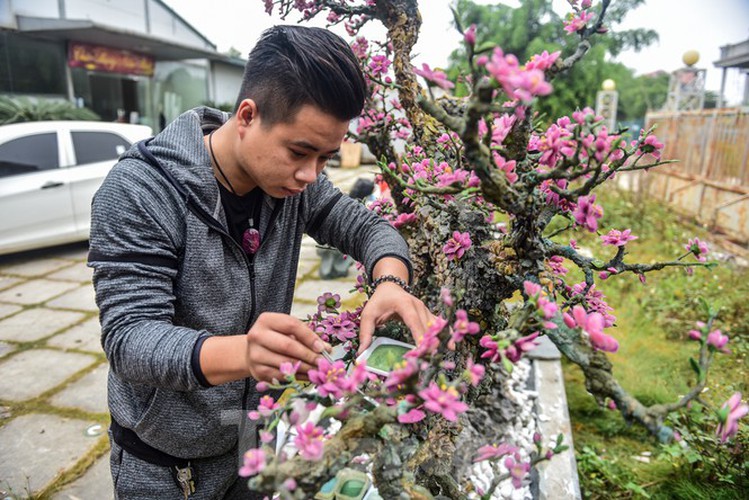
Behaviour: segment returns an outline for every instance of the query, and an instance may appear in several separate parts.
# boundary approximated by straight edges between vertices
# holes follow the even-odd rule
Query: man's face
[[[239,144],[238,159],[241,170],[251,184],[259,187],[267,194],[276,198],[283,198],[301,193],[309,183],[314,182],[331,156],[338,151],[349,125],[347,120],[343,121],[326,113],[311,105],[305,105],[299,109],[292,123],[278,123],[270,127],[263,126],[262,117],[256,114],[251,123],[244,125]]]

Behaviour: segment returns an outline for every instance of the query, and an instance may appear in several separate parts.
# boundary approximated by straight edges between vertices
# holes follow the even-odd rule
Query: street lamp
[[[665,106],[665,110],[674,111],[681,111],[702,110],[704,105],[706,70],[693,67],[699,60],[699,53],[695,50],[689,50],[684,53],[682,57],[685,67],[676,70],[671,73],[668,96]]]

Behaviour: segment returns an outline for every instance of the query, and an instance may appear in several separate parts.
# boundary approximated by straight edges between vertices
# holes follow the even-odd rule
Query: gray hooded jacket
[[[209,108],[197,108],[182,115],[148,143],[147,148],[160,165],[149,164],[136,146],[123,156],[104,181],[93,201],[89,264],[94,270],[93,278],[102,329],[102,343],[110,364],[108,396],[111,415],[121,426],[133,430],[144,443],[171,455],[185,459],[213,456],[230,452],[237,443],[237,430],[222,421],[222,415],[256,407],[259,396],[251,379],[208,388],[201,385],[192,368],[191,358],[195,344],[202,335],[232,335],[246,332],[262,312],[290,313],[302,234],[307,233],[320,243],[333,245],[364,264],[370,276],[376,261],[386,256],[397,256],[409,266],[407,246],[395,229],[352,199],[343,195],[322,175],[301,194],[282,200],[264,196],[260,228],[263,241],[252,263],[229,234],[218,189],[202,137],[228,119],[228,115]]]

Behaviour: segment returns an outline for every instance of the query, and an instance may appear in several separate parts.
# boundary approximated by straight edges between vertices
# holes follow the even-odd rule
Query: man
[[[353,53],[341,38],[323,29],[285,26],[268,29],[250,54],[234,114],[230,117],[213,109],[199,108],[186,112],[155,137],[126,153],[108,176],[93,202],[89,263],[93,268],[97,302],[101,312],[102,342],[110,364],[108,395],[111,416],[112,470],[117,498],[249,498],[246,484],[237,475],[237,430],[225,416],[257,405],[256,381],[280,378],[279,365],[285,361],[301,361],[301,374],[313,367],[326,346],[302,321],[289,316],[302,234],[308,233],[320,243],[333,245],[363,263],[376,289],[362,314],[360,337],[361,349],[370,344],[375,325],[397,315],[415,332],[424,332],[431,316],[425,306],[406,291],[410,272],[407,247],[394,228],[333,187],[321,172],[328,158],[337,151],[351,120],[361,112],[365,96],[365,83]]]

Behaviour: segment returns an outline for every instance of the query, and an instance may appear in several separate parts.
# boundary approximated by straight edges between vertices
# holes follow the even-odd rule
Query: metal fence
[[[657,125],[655,134],[664,145],[663,158],[679,160],[676,164],[664,165],[646,173],[640,172],[625,177],[620,181],[625,187],[638,190],[667,201],[679,211],[695,217],[698,221],[742,244],[749,244],[749,115],[746,109],[737,108],[673,113],[660,112],[647,115],[645,129]]]

